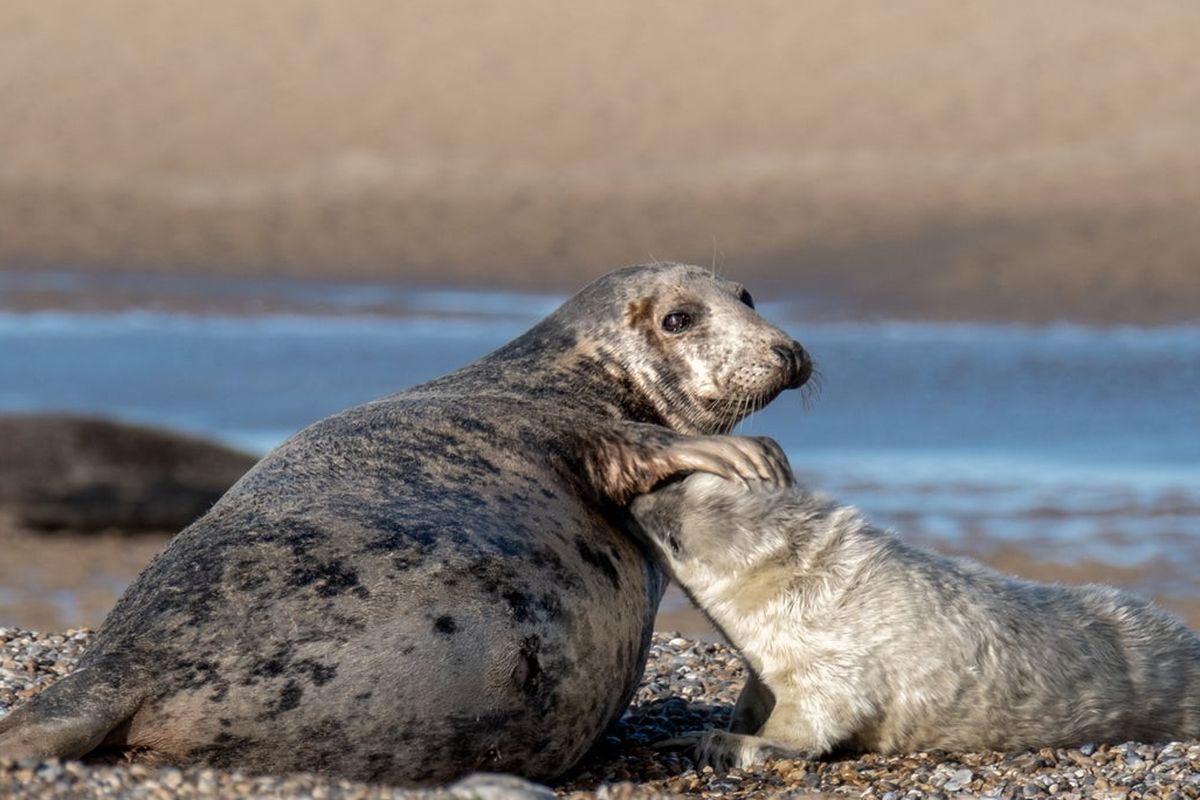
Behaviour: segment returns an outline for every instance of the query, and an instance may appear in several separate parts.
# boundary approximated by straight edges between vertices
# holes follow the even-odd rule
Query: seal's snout
[[[805,384],[812,375],[813,367],[811,358],[803,347],[797,342],[793,341],[788,345],[775,345],[771,349],[781,361],[785,370],[786,380],[785,385],[787,389],[795,389]]]

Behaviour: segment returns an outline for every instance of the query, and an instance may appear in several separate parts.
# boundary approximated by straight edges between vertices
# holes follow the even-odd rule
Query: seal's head
[[[576,295],[548,320],[570,326],[574,344],[570,358],[587,361],[630,390],[654,420],[685,434],[727,433],[745,416],[765,406],[782,391],[804,385],[812,374],[812,362],[802,346],[756,313],[752,297],[742,284],[720,278],[701,267],[673,264],[654,264],[622,269],[601,278]]]

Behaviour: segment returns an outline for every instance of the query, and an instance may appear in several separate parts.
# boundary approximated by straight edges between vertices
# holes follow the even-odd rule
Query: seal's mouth
[[[813,362],[806,350],[797,342],[793,341],[788,345],[776,345],[771,348],[773,352],[782,362],[784,373],[784,390],[796,389],[806,384],[813,374]]]

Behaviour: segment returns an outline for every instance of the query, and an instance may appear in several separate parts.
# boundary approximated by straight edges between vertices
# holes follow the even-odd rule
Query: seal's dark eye
[[[743,289],[739,296],[739,300],[753,310],[755,307],[754,301],[751,295],[747,290]]]
[[[692,325],[693,321],[692,315],[686,312],[680,311],[675,311],[666,315],[662,321],[662,326],[665,331],[669,333],[679,333],[688,328]]]

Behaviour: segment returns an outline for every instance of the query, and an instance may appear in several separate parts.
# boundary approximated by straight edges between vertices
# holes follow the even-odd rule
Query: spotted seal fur
[[[103,745],[148,750],[169,762],[240,768],[256,772],[323,771],[361,780],[411,784],[441,783],[474,771],[509,772],[549,780],[571,767],[626,706],[641,675],[664,578],[624,527],[623,504],[676,472],[701,469],[743,479],[786,480],[783,455],[768,441],[725,436],[741,416],[805,381],[812,367],[801,345],[757,315],[744,288],[693,266],[656,264],[618,270],[588,286],[526,334],[458,372],[321,420],[270,452],[203,517],[179,534],[125,592],[75,671],[0,723],[0,755],[79,757]]]
[[[1180,622],[1141,598],[1104,586],[1052,586],[1009,578],[966,559],[950,559],[907,545],[891,533],[868,525],[856,511],[800,489],[753,484],[747,489],[711,474],[696,474],[633,501],[630,511],[672,574],[745,657],[752,673],[737,703],[729,731],[713,730],[691,739],[699,762],[721,769],[748,766],[767,757],[815,758],[836,748],[890,753],[923,750],[1008,750],[1102,742],[1200,739],[1200,640]]]

